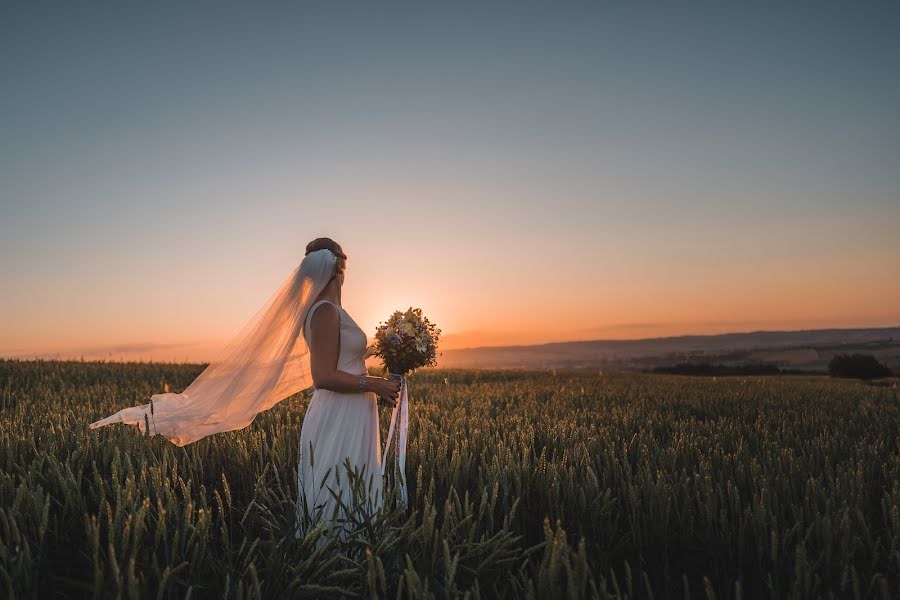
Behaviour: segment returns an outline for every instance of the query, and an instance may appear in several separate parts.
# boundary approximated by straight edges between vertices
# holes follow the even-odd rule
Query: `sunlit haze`
[[[804,3],[697,3],[648,6],[631,3],[282,3],[132,3],[5,3],[0,9],[0,356],[77,356],[132,360],[211,360],[303,258],[305,244],[319,235],[335,238],[349,256],[341,304],[368,334],[394,310],[417,306],[444,331],[443,348],[779,329],[900,325],[900,42],[897,3]]]

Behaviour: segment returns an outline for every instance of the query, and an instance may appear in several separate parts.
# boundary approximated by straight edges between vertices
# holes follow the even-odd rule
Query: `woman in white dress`
[[[361,502],[373,510],[382,505],[380,433],[378,427],[377,396],[395,404],[400,384],[383,378],[367,376],[364,363],[366,356],[366,336],[340,304],[346,257],[338,244],[327,238],[319,238],[308,244],[302,261],[216,359],[183,392],[153,394],[148,403],[130,406],[90,424],[92,430],[115,423],[136,424],[142,433],[159,435],[179,446],[192,444],[210,435],[247,428],[258,413],[313,385],[315,389],[301,431],[301,459],[298,466],[298,516],[322,519],[326,525],[340,525],[350,516],[339,510],[353,503],[345,463],[365,477],[367,494]],[[300,519],[299,527],[310,520]]]
[[[338,244],[327,238],[320,238],[307,245],[307,254],[326,248],[337,257],[334,274],[309,310],[303,331],[310,353],[310,362],[314,391],[303,422],[300,438],[300,457],[298,468],[297,537],[318,523],[324,524],[326,532],[336,533],[340,540],[352,529],[353,521],[372,515],[382,507],[381,452],[378,412],[378,396],[390,404],[397,401],[400,382],[367,375],[364,361],[369,355],[366,335],[341,305],[341,289],[344,279],[346,256]]]
[[[381,455],[377,397],[395,404],[400,383],[366,375],[366,335],[341,306],[341,289],[347,257],[339,245],[326,237],[309,242],[303,259],[256,314],[184,391],[153,394],[148,403],[128,407],[90,424],[92,430],[115,423],[137,425],[141,433],[159,435],[181,447],[215,434],[246,428],[259,413],[312,385],[316,388],[305,417],[300,437],[301,451],[298,472],[298,526],[309,525],[309,517],[324,520],[326,525],[338,525],[354,515],[338,510],[353,503],[345,463],[365,477],[367,495],[362,502],[372,510],[382,507]]]

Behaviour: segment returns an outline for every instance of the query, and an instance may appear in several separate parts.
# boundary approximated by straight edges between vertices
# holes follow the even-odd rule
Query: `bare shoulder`
[[[340,315],[335,305],[328,302],[324,302],[316,307],[311,318],[311,326],[318,328],[319,326],[323,326],[327,327],[339,323]]]

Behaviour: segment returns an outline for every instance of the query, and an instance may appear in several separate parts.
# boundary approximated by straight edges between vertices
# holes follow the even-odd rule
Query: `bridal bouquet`
[[[408,502],[405,467],[406,452],[409,423],[409,405],[406,375],[417,368],[436,365],[436,349],[441,331],[423,315],[421,309],[410,307],[406,312],[396,311],[383,323],[377,327],[372,355],[382,358],[385,369],[391,379],[399,380],[401,384],[399,399],[392,412],[388,435],[383,454],[382,476],[386,475],[387,456],[393,439],[394,445],[393,476],[390,483],[398,488],[400,493],[399,501],[406,507]]]
[[[420,367],[436,365],[436,349],[441,331],[423,315],[421,309],[411,307],[405,312],[395,311],[386,322],[379,325],[376,330],[373,356],[381,357],[388,374],[405,375]]]

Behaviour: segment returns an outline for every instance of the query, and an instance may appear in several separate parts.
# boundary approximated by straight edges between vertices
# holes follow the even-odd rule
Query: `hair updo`
[[[336,257],[336,269],[335,274],[342,273],[345,269],[347,257],[338,243],[331,239],[326,237],[319,237],[307,244],[305,254],[307,255],[313,252],[324,249],[330,250]]]

